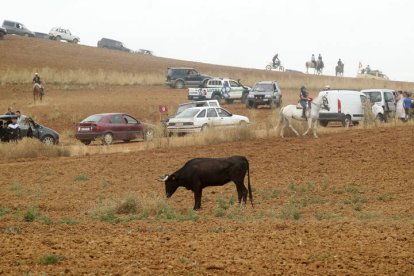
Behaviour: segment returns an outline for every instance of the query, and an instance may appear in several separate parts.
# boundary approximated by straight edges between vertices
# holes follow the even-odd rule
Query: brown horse
[[[308,70],[309,68],[313,68],[314,70],[314,74],[318,74],[318,75],[322,74],[322,71],[324,67],[323,61],[317,60],[315,65],[312,61],[307,61],[305,64],[306,68],[306,72],[308,75]]]
[[[41,101],[42,101],[42,98],[44,94],[44,90],[42,86],[36,83],[35,83],[33,87],[33,95],[34,101],[35,103],[37,98],[38,99]]]
[[[336,76],[343,76],[344,70],[344,64],[340,65],[342,66],[338,65],[335,67]]]

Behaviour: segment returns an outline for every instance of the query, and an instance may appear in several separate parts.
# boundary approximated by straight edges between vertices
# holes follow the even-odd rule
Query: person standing
[[[300,90],[300,104],[302,107],[302,118],[307,119],[306,116],[306,110],[309,99],[309,94],[305,86],[302,86]]]
[[[398,91],[396,94],[396,117],[402,121],[405,121],[406,116],[404,108],[404,99],[402,93],[402,91]]]
[[[407,121],[411,118],[408,117],[410,117],[410,113],[409,113],[411,105],[411,99],[408,93],[409,92],[404,92],[404,96],[403,105],[405,113],[405,118]]]

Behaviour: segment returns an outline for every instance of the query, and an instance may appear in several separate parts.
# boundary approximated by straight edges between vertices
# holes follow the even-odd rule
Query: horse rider
[[[316,67],[316,61],[315,56],[316,55],[312,54],[311,61],[314,65],[315,69]]]
[[[272,60],[273,64],[274,69],[275,68],[280,65],[280,61],[278,57],[278,53],[276,53],[273,58]]]
[[[341,68],[343,67],[343,61],[342,63],[341,59],[340,57],[337,63],[338,67]]]
[[[306,117],[306,110],[309,99],[309,94],[305,86],[302,86],[300,90],[300,104],[302,107],[302,118],[308,119]]]
[[[331,89],[330,86],[331,85],[325,85],[324,89],[322,90],[325,91],[329,91]]]
[[[368,64],[365,70],[365,71],[368,75],[371,71],[370,67]]]
[[[34,85],[38,84],[41,89],[41,93],[43,94],[44,93],[44,89],[42,85],[42,82],[38,73],[36,72],[32,82]]]

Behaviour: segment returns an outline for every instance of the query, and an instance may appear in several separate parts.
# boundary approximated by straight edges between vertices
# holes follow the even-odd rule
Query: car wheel
[[[247,101],[246,103],[246,107],[250,109],[252,108],[254,104],[250,101]]]
[[[149,128],[145,130],[144,135],[144,140],[147,141],[151,141],[154,137],[154,130],[150,128]]]
[[[25,37],[29,37],[30,35],[27,33],[24,34]]]
[[[351,122],[351,117],[350,115],[346,115],[343,121],[342,122],[342,126],[348,128],[350,126]]]
[[[381,122],[384,122],[384,115],[380,113],[378,115],[377,113],[376,119]]]
[[[201,131],[204,132],[208,131],[210,127],[208,124],[204,124],[201,128]]]
[[[111,133],[107,133],[103,136],[102,141],[102,143],[105,145],[111,145],[113,141],[113,135]]]
[[[319,121],[319,124],[323,127],[327,127],[329,122],[330,121],[326,121],[323,120]]]
[[[271,65],[267,65],[266,68],[266,70],[271,70],[272,68],[272,66]]]
[[[220,95],[217,94],[212,97],[213,100],[217,100],[219,103],[221,100],[221,99]]]
[[[246,127],[247,125],[246,121],[243,121],[243,120],[239,122],[239,125],[242,127]]]
[[[184,86],[184,82],[181,80],[177,81],[175,84],[175,88],[178,89],[182,89]]]
[[[47,135],[43,137],[41,141],[46,145],[51,145],[55,144],[55,140],[52,136],[48,135]]]
[[[75,38],[72,42],[75,44],[77,44],[79,41],[76,39]]]
[[[60,41],[61,39],[61,37],[60,36],[57,36],[56,35],[55,40]]]
[[[84,145],[88,145],[91,144],[91,140],[81,140],[81,141]]]

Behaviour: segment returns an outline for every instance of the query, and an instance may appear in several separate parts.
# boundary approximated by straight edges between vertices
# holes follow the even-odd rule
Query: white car
[[[63,40],[77,44],[80,40],[80,38],[71,34],[71,33],[68,29],[64,29],[59,27],[55,27],[51,29],[49,33],[49,39],[54,40],[59,40],[57,41]]]
[[[364,93],[373,105],[372,109],[375,117],[381,121],[386,121],[389,116],[396,111],[395,90],[387,89],[368,89],[366,90],[361,90],[362,93]]]
[[[167,130],[168,134],[177,133],[187,133],[205,131],[212,127],[230,127],[239,125],[248,124],[249,120],[247,117],[233,114],[226,110],[220,107],[193,107],[185,110],[179,114],[175,117],[170,119],[168,123]]]

